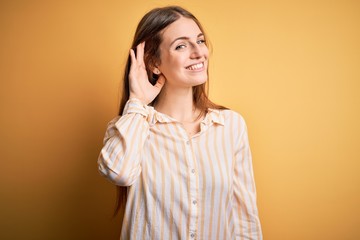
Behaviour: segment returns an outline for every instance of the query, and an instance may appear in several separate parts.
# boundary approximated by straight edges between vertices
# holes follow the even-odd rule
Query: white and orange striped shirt
[[[156,111],[153,107],[143,105],[138,99],[131,99],[127,102],[122,117],[118,116],[110,122],[104,140],[104,146],[101,151],[98,161],[100,173],[117,185],[128,187],[128,195],[120,239],[153,239],[172,240],[183,239],[262,239],[262,235],[256,202],[256,195],[251,156],[245,122],[240,115],[230,110],[218,110],[210,109],[201,123],[201,131],[190,138],[180,122],[166,115]]]

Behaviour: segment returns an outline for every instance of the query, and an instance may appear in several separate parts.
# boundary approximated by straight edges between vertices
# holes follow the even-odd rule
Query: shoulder
[[[230,109],[225,109],[227,110],[221,110],[221,114],[223,115],[224,121],[224,126],[227,132],[229,132],[229,136],[232,136],[235,140],[235,141],[238,145],[243,138],[247,139],[248,130],[247,125],[243,116],[239,113],[235,111]]]
[[[224,122],[225,125],[230,124],[230,125],[241,126],[246,126],[245,120],[243,116],[239,113],[233,110],[229,109],[221,109],[223,110],[219,110],[220,114],[223,116]]]

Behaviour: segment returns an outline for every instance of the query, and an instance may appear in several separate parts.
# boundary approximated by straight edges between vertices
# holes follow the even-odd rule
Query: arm
[[[252,160],[248,137],[246,124],[243,118],[240,115],[237,119],[235,132],[239,134],[235,138],[235,152],[234,181],[233,179],[234,189],[233,202],[234,208],[237,239],[248,239],[257,240],[262,239],[262,234],[256,202],[256,191],[253,172]]]
[[[149,125],[146,119],[149,113],[147,105],[158,95],[165,82],[165,77],[161,74],[155,85],[153,85],[149,82],[143,56],[144,57],[145,41],[137,46],[137,56],[132,48],[130,51],[131,64],[128,78],[129,84],[130,99],[125,106],[122,117],[115,119],[109,123],[107,131],[104,140],[104,146],[101,151],[98,161],[99,169],[100,173],[105,176],[111,181],[117,185],[122,186],[129,186],[134,183],[141,172],[141,161],[145,140],[149,131]]]
[[[144,143],[149,131],[149,125],[146,119],[148,113],[147,108],[140,100],[132,98],[128,101],[125,107],[123,114],[120,118],[116,118],[109,123],[104,139],[104,145],[100,153],[98,160],[98,165],[100,173],[118,186],[129,186],[133,184],[141,173],[141,161]]]

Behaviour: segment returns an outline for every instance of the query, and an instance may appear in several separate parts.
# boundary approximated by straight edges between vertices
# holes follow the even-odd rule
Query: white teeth
[[[186,69],[193,70],[194,70],[202,68],[204,66],[203,63],[197,63],[199,64],[192,65]]]

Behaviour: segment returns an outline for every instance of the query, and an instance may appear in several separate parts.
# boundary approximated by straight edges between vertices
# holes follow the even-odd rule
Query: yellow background
[[[137,23],[146,12],[154,7],[179,3],[195,14],[205,26],[213,46],[211,62],[211,98],[216,102],[227,106],[241,113],[247,121],[253,154],[258,197],[258,204],[265,240],[360,239],[360,38],[360,2],[347,0],[301,1],[274,0],[244,1],[156,1],[142,0],[120,1],[41,1],[9,0],[0,2],[0,80],[1,101],[0,132],[1,136],[0,197],[0,239],[118,239],[120,226],[118,218],[111,219],[116,189],[98,174],[96,162],[107,122],[117,114],[120,83],[124,64]]]

